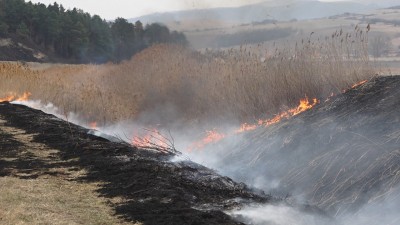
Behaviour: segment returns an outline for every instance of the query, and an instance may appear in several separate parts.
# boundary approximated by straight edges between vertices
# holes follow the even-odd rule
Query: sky
[[[34,3],[43,3],[47,5],[56,2],[63,5],[67,9],[71,9],[75,7],[91,14],[96,14],[107,20],[112,20],[118,17],[133,18],[152,13],[159,12],[173,11],[191,9],[222,7],[231,7],[266,1],[264,0],[30,0]],[[321,0],[324,1],[334,1],[332,0]]]

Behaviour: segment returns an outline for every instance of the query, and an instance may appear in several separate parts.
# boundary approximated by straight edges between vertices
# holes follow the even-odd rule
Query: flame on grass
[[[179,154],[179,153],[176,149],[174,144],[174,140],[171,134],[170,133],[170,138],[165,137],[161,132],[154,128],[143,128],[143,132],[140,133],[142,134],[137,134],[133,136],[131,140],[131,144],[136,147],[139,148],[158,151],[166,153]]]
[[[217,129],[212,129],[214,130],[206,131],[206,135],[203,139],[192,144],[187,148],[188,151],[192,151],[196,149],[200,149],[204,148],[208,144],[217,142],[225,138],[225,134],[223,134],[217,131]]]
[[[25,92],[21,95],[17,95],[16,93],[11,93],[5,97],[4,98],[0,98],[0,102],[4,102],[21,101],[27,101],[31,95],[31,93],[29,92]]]
[[[351,88],[342,90],[342,93],[345,93],[350,90],[358,87],[368,82],[368,80],[363,80],[361,81],[356,83],[351,86]]]
[[[283,119],[287,119],[291,117],[299,114],[310,109],[320,102],[315,98],[313,98],[311,102],[308,98],[308,97],[303,98],[305,99],[301,99],[299,105],[295,108],[290,109],[281,113],[270,119],[264,120],[259,120],[257,124],[249,124],[245,123],[241,125],[241,127],[234,133],[240,133],[253,130],[261,126],[268,126],[279,122]]]
[[[95,121],[93,122],[91,122],[88,124],[91,129],[97,129],[98,127],[97,122]]]
[[[368,81],[369,80],[364,80],[362,81],[361,81],[351,86],[353,87],[350,88],[355,88],[362,85]]]
[[[192,144],[187,148],[187,151],[192,151],[198,149],[203,149],[206,145],[217,142],[221,140],[226,137],[245,132],[251,131],[263,126],[269,126],[275,124],[279,122],[283,119],[287,119],[291,117],[299,114],[310,109],[320,102],[315,98],[310,101],[307,96],[303,99],[301,99],[299,105],[296,107],[283,112],[270,119],[264,120],[259,120],[257,124],[253,124],[243,123],[240,128],[229,134],[224,134],[219,132],[215,129],[206,132],[206,136],[203,139]]]

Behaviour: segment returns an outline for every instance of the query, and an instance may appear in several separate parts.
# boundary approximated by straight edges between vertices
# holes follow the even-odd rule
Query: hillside
[[[103,63],[111,61],[117,62],[128,59],[138,52],[156,43],[175,43],[186,45],[187,41],[184,34],[174,31],[170,31],[168,27],[158,24],[149,24],[145,26],[139,21],[132,23],[123,18],[118,18],[113,21],[107,21],[96,15],[91,15],[77,8],[67,9],[55,2],[49,5],[38,3],[27,2],[23,0],[1,0],[0,5],[0,60],[52,61],[75,63]],[[46,59],[46,55],[51,56]]]
[[[350,13],[360,13],[379,8],[379,5],[368,5],[349,1],[337,2],[301,1],[285,0],[287,1],[266,1],[261,3],[229,8],[217,8],[192,10],[150,14],[145,16],[129,19],[132,22],[139,20],[145,23],[160,22],[179,30],[186,29],[184,26],[194,22],[198,21],[211,28],[217,28],[226,25],[236,25],[255,22],[260,22],[266,20],[288,21],[294,19],[299,20],[303,20],[327,17],[347,12]],[[203,26],[194,26],[200,30]]]
[[[0,221],[9,224],[27,224],[47,222],[51,224],[92,224],[117,223],[116,219],[111,219],[114,214],[128,222],[139,224],[240,224],[227,215],[223,211],[240,207],[245,202],[269,202],[271,197],[260,193],[256,194],[243,183],[237,183],[227,177],[220,176],[215,172],[200,165],[187,161],[174,162],[170,160],[174,155],[160,152],[137,149],[125,143],[117,143],[89,134],[88,130],[39,111],[23,106],[2,102],[0,106],[0,175],[2,190],[0,205],[5,207],[0,207]],[[35,188],[23,188],[30,183],[35,183]],[[11,204],[16,207],[7,208]],[[48,200],[45,196],[52,196]]]
[[[300,204],[300,210],[294,215],[291,208],[274,205],[280,201],[234,181],[200,165],[184,160],[172,160],[174,154],[138,149],[123,143],[111,142],[100,137],[91,135],[91,131],[24,106],[5,103],[0,103],[0,156],[1,176],[7,187],[19,178],[33,182],[40,188],[47,185],[74,188],[80,187],[89,192],[88,198],[92,199],[99,195],[108,201],[112,211],[126,220],[146,224],[241,224],[225,214],[236,215],[235,219],[248,223],[259,224],[273,221],[279,224],[285,224],[278,218],[301,218],[298,224],[328,224],[327,221],[306,223],[303,219],[309,215],[321,216],[334,224],[364,224],[366,220],[375,224],[382,222],[389,224],[399,219],[397,214],[399,189],[400,89],[400,76],[377,77],[321,102],[309,110],[278,123],[226,138],[220,142],[201,151],[193,152],[191,156],[236,179],[283,198],[293,206]],[[279,207],[273,210],[261,211],[263,220],[257,222],[257,207]],[[74,204],[75,194],[63,198],[66,205]],[[37,196],[30,189],[18,188],[31,198]],[[2,215],[16,213],[11,209],[0,211],[1,218],[11,219]],[[108,217],[110,210],[103,207],[102,216]],[[34,198],[40,204],[45,205],[44,200]],[[97,187],[83,187],[93,182]],[[79,207],[84,207],[86,199]],[[7,192],[14,193],[8,187]],[[277,212],[280,217],[274,217]]]
[[[365,218],[376,221],[368,224],[376,224],[398,219],[394,211],[398,205],[400,162],[399,142],[400,138],[400,76],[378,77],[319,104],[312,109],[280,123],[266,127],[259,128],[246,134],[229,138],[206,151],[197,153],[217,160],[209,165],[241,181],[253,184],[262,189],[280,195],[291,195],[294,200],[307,202],[318,206],[335,216],[346,216],[354,217],[361,210],[370,209],[369,214],[361,214]],[[386,209],[386,217],[380,217],[382,208]]]

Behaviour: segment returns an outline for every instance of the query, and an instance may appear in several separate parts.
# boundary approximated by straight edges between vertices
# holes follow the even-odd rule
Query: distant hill
[[[130,23],[124,18],[117,18],[114,22],[109,22],[96,15],[91,15],[83,11],[76,8],[66,10],[63,6],[55,2],[47,6],[41,3],[34,4],[23,0],[0,0],[0,60],[46,61],[50,58],[53,60],[57,58],[64,62],[83,63],[104,63],[110,61],[117,62],[131,58],[134,54],[154,44],[161,43],[170,43],[186,45],[187,41],[185,35],[179,32],[171,31],[168,27],[158,24],[151,24],[144,26],[139,22],[134,24]],[[53,57],[46,57],[53,55]]]
[[[268,1],[256,4],[253,4],[240,7],[203,9],[171,12],[150,14],[145,16],[129,19],[133,22],[139,20],[144,23],[161,22],[165,23],[186,21],[201,20],[224,21],[228,21],[234,23],[248,23],[256,21],[262,21],[266,19],[272,19],[281,21],[285,21],[293,19],[302,20],[327,17],[347,12],[352,13],[361,13],[370,10],[380,8],[380,6],[376,4],[364,4],[360,2],[322,2],[314,0],[303,0],[301,1],[287,0],[281,1]]]

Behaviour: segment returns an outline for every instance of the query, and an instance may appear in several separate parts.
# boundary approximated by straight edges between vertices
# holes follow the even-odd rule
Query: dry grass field
[[[29,135],[23,130],[5,125],[6,121],[0,119],[1,158],[0,187],[1,191],[0,200],[0,224],[50,224],[54,225],[73,224],[90,224],[94,225],[113,224],[132,224],[117,218],[114,211],[110,205],[112,201],[120,201],[118,200],[102,198],[96,192],[100,185],[99,183],[80,182],[78,179],[86,175],[86,171],[81,168],[69,166],[70,161],[64,160],[58,155],[59,151],[48,146],[35,142],[33,135]]]
[[[206,51],[202,53],[178,46],[170,45],[160,45],[154,46],[134,56],[131,60],[118,64],[92,65],[48,65],[5,63],[0,63],[0,96],[21,95],[25,92],[31,92],[31,99],[40,100],[44,103],[52,103],[60,109],[59,113],[68,116],[71,112],[80,115],[81,119],[89,123],[95,121],[101,126],[119,121],[141,118],[145,115],[154,115],[154,123],[168,124],[177,120],[186,121],[200,121],[204,119],[218,121],[233,119],[240,122],[253,121],[261,117],[269,117],[281,111],[294,106],[305,96],[324,100],[333,93],[339,93],[353,84],[372,77],[375,73],[369,61],[366,43],[368,38],[364,27],[349,31],[338,30],[325,40],[303,39],[296,44],[268,49],[262,47],[242,46],[238,49],[230,49],[222,51]]]

